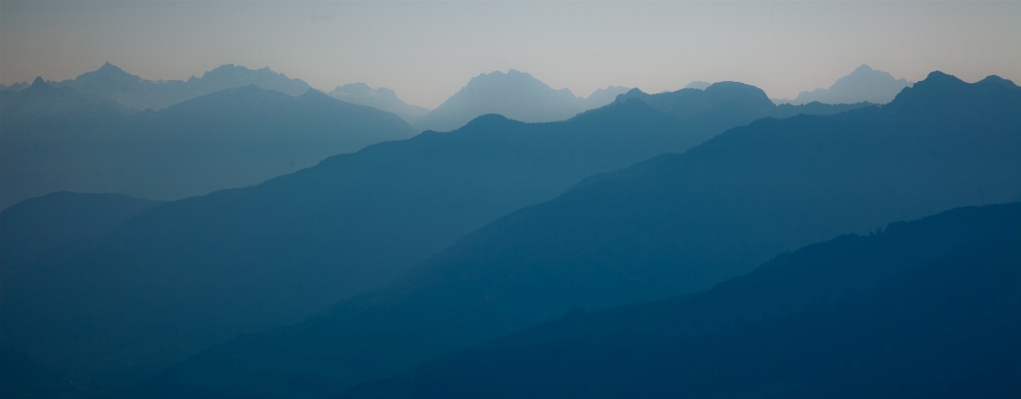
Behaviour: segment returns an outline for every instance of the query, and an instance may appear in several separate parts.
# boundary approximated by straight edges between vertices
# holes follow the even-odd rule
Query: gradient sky
[[[850,2],[828,1],[798,2],[429,2],[359,2],[121,1],[29,2],[1,1],[0,6],[0,82],[8,84],[41,76],[49,80],[64,80],[95,69],[107,61],[147,79],[184,79],[229,62],[254,68],[266,66],[327,91],[341,84],[360,82],[394,89],[404,101],[433,108],[478,74],[511,68],[526,71],[555,88],[568,88],[582,97],[608,85],[634,86],[649,92],[679,89],[693,80],[735,80],[757,85],[775,98],[793,98],[799,91],[828,86],[863,63],[916,82],[935,69],[972,81],[993,74],[1021,82],[1021,2]]]

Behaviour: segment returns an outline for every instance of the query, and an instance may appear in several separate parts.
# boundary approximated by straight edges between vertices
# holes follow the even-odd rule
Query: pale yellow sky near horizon
[[[95,69],[108,61],[146,79],[185,79],[223,64],[265,67],[305,80],[315,88],[328,91],[338,85],[356,82],[391,88],[406,102],[434,108],[478,74],[511,68],[527,72],[555,88],[569,88],[579,97],[610,85],[637,87],[649,92],[679,89],[694,80],[713,81],[732,80],[757,85],[774,98],[792,98],[801,91],[828,86],[863,63],[915,82],[930,72],[938,69],[971,82],[993,74],[1019,82],[1021,76],[1021,2],[946,1],[684,2],[554,2],[532,1],[499,2],[205,1],[46,1],[0,1],[0,83],[8,84],[40,77],[61,81]]]

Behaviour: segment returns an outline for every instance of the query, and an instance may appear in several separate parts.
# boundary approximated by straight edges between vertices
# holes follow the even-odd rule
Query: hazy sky
[[[107,61],[148,79],[184,79],[229,62],[254,68],[267,66],[327,91],[340,84],[359,82],[392,88],[407,102],[433,108],[479,73],[512,68],[528,72],[555,88],[567,87],[582,97],[608,85],[636,86],[648,92],[679,89],[693,80],[734,80],[758,85],[772,97],[793,98],[799,91],[828,86],[863,63],[916,82],[933,70],[942,70],[972,82],[992,73],[1021,82],[1021,2],[635,2],[357,2],[123,1],[27,2],[3,1],[0,5],[0,82],[8,84],[41,76],[49,80],[63,80],[97,68]]]

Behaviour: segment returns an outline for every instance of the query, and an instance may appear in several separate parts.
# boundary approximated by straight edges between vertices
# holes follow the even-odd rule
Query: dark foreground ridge
[[[819,397],[942,398],[973,396],[978,389],[988,397],[1016,397],[1021,394],[1021,340],[1021,203],[957,209],[917,221],[895,223],[879,234],[864,236],[849,235],[776,257],[749,274],[725,282],[705,293],[592,313],[573,310],[559,320],[428,362],[409,373],[354,388],[336,399],[375,398],[595,398],[758,397],[815,398]]]

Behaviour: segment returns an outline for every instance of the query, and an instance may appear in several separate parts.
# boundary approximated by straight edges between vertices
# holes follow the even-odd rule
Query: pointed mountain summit
[[[910,82],[903,78],[897,79],[887,72],[876,70],[864,64],[856,69],[850,74],[837,80],[829,89],[818,88],[810,92],[802,92],[793,100],[779,100],[780,103],[787,103],[798,105],[814,102],[829,104],[849,104],[861,102],[867,102],[879,104],[889,103],[903,88],[912,86]]]
[[[336,87],[329,95],[342,101],[360,105],[368,106],[396,114],[409,123],[413,123],[430,111],[426,108],[417,106],[406,103],[398,98],[396,94],[393,90],[387,88],[381,87],[374,89],[363,83],[354,83]]]
[[[547,122],[565,120],[585,110],[604,105],[612,101],[609,95],[603,95],[600,91],[595,98],[600,100],[586,101],[577,97],[568,89],[555,90],[527,73],[512,69],[505,73],[498,71],[487,74],[481,74],[471,79],[467,85],[443,103],[416,122],[415,126],[424,130],[449,131],[460,127],[477,116],[493,113],[503,115],[511,119],[526,122]],[[621,90],[610,89],[610,93]]]

